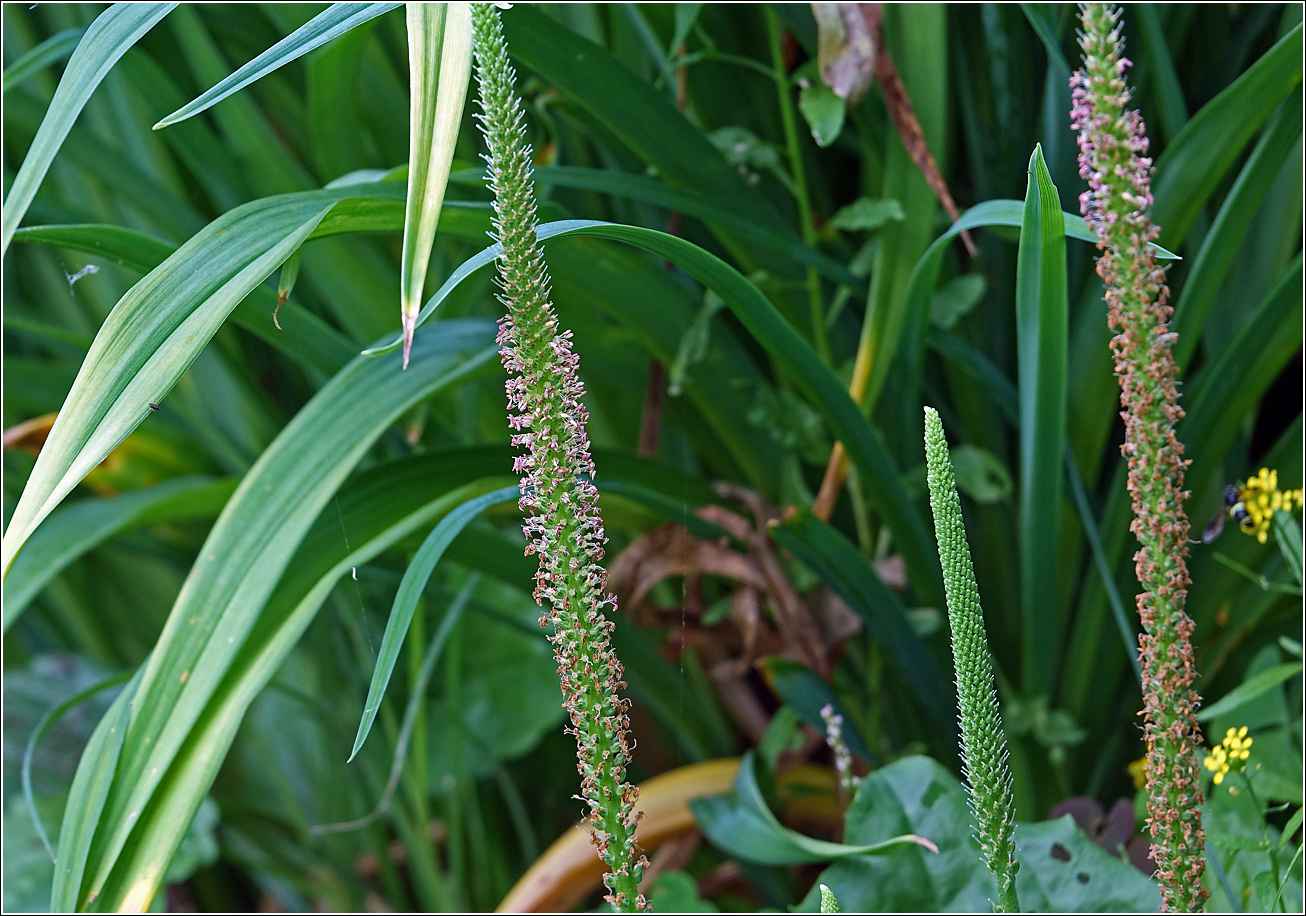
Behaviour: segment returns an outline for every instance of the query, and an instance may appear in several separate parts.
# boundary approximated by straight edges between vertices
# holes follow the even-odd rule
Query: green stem
[[[816,235],[812,220],[809,196],[798,138],[798,134],[788,78],[785,70],[780,40],[780,27],[775,13],[768,7],[766,11],[771,54],[780,110],[798,207],[802,239],[809,248],[816,248]],[[827,365],[831,365],[831,358],[818,272],[813,268],[808,266],[806,276],[813,340],[818,354]]]

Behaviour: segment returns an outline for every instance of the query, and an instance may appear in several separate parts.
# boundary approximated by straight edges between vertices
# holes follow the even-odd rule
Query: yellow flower
[[[1253,739],[1247,736],[1248,728],[1244,726],[1238,729],[1229,728],[1220,745],[1213,748],[1203,761],[1205,768],[1214,773],[1213,781],[1215,785],[1220,785],[1231,769],[1241,769],[1249,757]]]
[[[1128,764],[1127,769],[1133,781],[1136,790],[1142,789],[1146,784],[1146,768],[1147,758],[1144,756]]]
[[[1278,489],[1277,470],[1261,468],[1257,474],[1238,486],[1239,501],[1245,511],[1245,516],[1239,519],[1240,530],[1249,535],[1255,536],[1260,543],[1266,543],[1274,511],[1279,510],[1290,512],[1303,505],[1303,491],[1299,489],[1282,491]]]

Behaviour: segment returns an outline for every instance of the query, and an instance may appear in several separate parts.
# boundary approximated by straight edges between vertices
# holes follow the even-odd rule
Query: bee
[[[1222,532],[1226,518],[1236,520],[1241,531],[1248,532],[1256,527],[1244,504],[1244,490],[1237,485],[1232,484],[1225,487],[1223,504],[1203,530],[1201,538],[1201,543],[1208,544],[1214,541]]]

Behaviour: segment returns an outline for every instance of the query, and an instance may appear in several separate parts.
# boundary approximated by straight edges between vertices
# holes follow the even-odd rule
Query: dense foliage
[[[983,611],[1016,806],[1016,890],[1023,909],[1154,909],[1160,901],[1147,853],[1134,536],[1108,312],[1091,232],[1081,218],[1070,74],[1082,65],[1071,4],[887,5],[865,20],[834,5],[516,5],[501,16],[524,107],[553,303],[579,363],[616,626],[610,640],[624,675],[647,893],[655,909],[819,908],[824,883],[844,910],[983,909],[999,892],[970,836],[944,594],[922,450],[922,404],[942,416]],[[4,904],[7,909],[148,907],[212,910],[589,908],[601,901],[603,865],[574,824],[585,811],[555,663],[532,592],[498,349],[484,140],[466,103],[427,273],[404,236],[410,140],[409,24],[395,4],[4,5]],[[1157,264],[1167,267],[1189,521],[1186,614],[1191,618],[1210,908],[1295,911],[1302,907],[1301,563],[1303,190],[1301,5],[1133,5],[1124,10],[1132,101],[1150,129]],[[287,61],[217,102],[152,127],[273,46]],[[427,291],[407,371],[399,351],[401,289]],[[321,14],[333,26],[303,57],[280,42]]]

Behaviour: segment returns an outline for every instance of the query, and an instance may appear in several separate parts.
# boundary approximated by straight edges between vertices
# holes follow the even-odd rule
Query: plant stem
[[[809,248],[815,249],[817,240],[812,220],[808,190],[800,148],[788,77],[785,68],[780,39],[780,26],[775,13],[768,6],[766,13],[773,68],[790,169],[794,182],[802,239]],[[824,363],[831,364],[828,336],[826,328],[819,276],[814,267],[807,267],[806,276],[813,339],[816,351]]]

